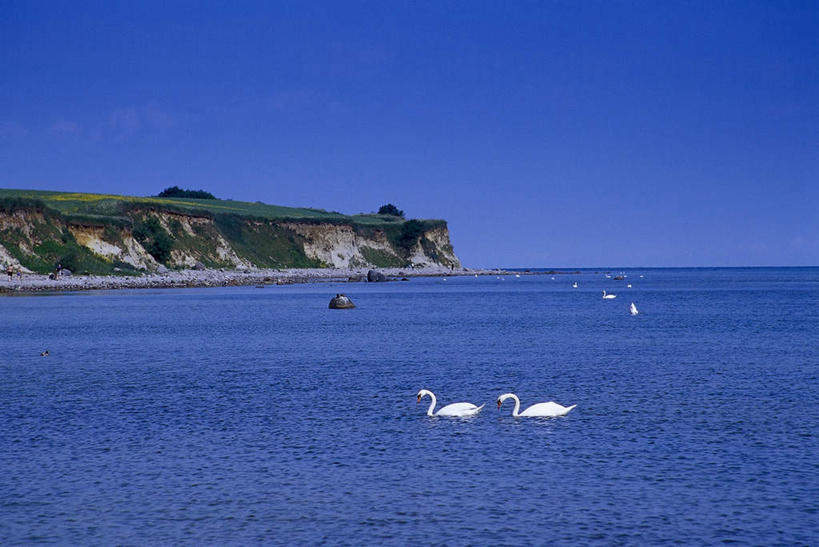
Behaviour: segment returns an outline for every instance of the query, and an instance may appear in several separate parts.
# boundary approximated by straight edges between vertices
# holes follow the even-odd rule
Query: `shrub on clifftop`
[[[388,204],[381,206],[378,211],[378,214],[395,216],[403,218],[405,214],[404,211],[398,209],[394,204],[388,203]]]
[[[183,198],[206,199],[210,199],[214,200],[217,199],[214,195],[203,190],[192,190],[182,189],[177,186],[166,188],[155,197],[176,197]]]

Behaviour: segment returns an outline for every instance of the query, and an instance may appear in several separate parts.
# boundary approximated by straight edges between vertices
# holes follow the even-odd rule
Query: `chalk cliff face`
[[[110,219],[78,218],[63,215],[53,210],[19,209],[14,211],[0,210],[0,264],[21,265],[24,271],[50,271],[57,262],[78,272],[105,273],[116,268],[123,270],[153,271],[163,265],[169,268],[190,268],[198,264],[212,268],[246,269],[251,268],[334,267],[341,268],[427,266],[461,267],[460,262],[452,249],[446,224],[441,221],[411,221],[383,226],[336,222],[281,221],[232,216],[197,215],[149,209],[134,209],[123,216]]]
[[[403,266],[411,264],[418,266],[440,266],[460,268],[461,265],[450,244],[447,226],[432,228],[424,232],[412,246],[406,249],[399,249],[389,240],[386,230],[357,230],[353,225],[324,225],[289,223],[283,226],[302,237],[304,251],[306,256],[325,265],[340,268],[348,268],[378,266]]]

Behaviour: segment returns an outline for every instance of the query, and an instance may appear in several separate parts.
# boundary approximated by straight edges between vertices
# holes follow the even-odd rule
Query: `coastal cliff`
[[[183,200],[0,190],[0,264],[20,266],[23,271],[47,273],[58,263],[76,273],[103,274],[153,272],[165,269],[345,268],[431,266],[459,269],[461,265],[451,246],[446,222],[442,220],[408,220],[388,215],[347,215],[319,210],[287,208],[226,200]]]

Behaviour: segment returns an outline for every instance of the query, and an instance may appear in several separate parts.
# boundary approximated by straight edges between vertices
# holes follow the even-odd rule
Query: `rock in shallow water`
[[[374,270],[369,270],[367,274],[367,278],[368,282],[382,282],[386,281],[386,276],[383,274]]]
[[[329,304],[329,309],[350,309],[355,308],[355,306],[350,298],[343,294],[338,294],[333,298],[332,298]]]

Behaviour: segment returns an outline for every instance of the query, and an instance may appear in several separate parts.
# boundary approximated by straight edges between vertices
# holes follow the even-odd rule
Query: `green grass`
[[[346,223],[365,226],[400,226],[404,220],[390,215],[366,214],[348,215],[311,208],[287,207],[256,202],[179,198],[163,198],[30,190],[0,189],[0,200],[37,200],[49,208],[54,209],[65,215],[74,215],[88,219],[107,217],[124,218],[129,210],[136,208],[151,208],[212,216],[220,214],[236,214],[240,216],[272,220],[296,220],[317,222]]]
[[[380,249],[376,249],[365,246],[360,247],[362,255],[368,263],[378,267],[403,267],[408,266],[408,261],[399,257],[392,253]]]
[[[231,244],[237,254],[250,260],[255,264],[262,267],[277,268],[285,267],[306,268],[314,268],[326,266],[320,262],[309,258],[305,254],[303,248],[303,238],[290,230],[272,223],[263,223],[259,225],[243,222],[241,217],[236,215],[216,215],[214,224]]]

